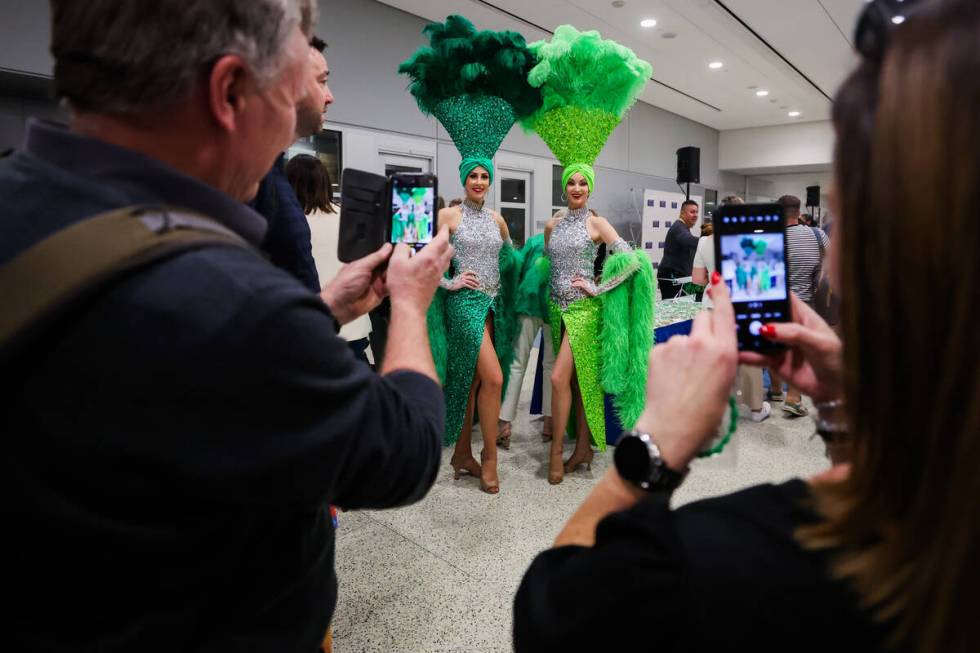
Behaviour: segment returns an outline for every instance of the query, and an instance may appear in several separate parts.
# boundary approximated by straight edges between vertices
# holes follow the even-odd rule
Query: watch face
[[[649,482],[651,464],[650,455],[647,445],[636,436],[630,435],[620,439],[616,446],[614,457],[614,461],[618,472],[623,479],[636,484]]]

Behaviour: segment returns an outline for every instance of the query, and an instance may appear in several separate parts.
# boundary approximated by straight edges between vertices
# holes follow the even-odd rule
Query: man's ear
[[[208,105],[213,119],[227,132],[234,131],[247,102],[246,98],[252,87],[251,74],[243,59],[237,55],[225,55],[214,64],[207,79]]]

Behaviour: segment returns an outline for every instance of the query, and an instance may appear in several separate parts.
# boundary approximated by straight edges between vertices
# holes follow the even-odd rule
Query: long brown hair
[[[847,417],[854,440],[851,473],[845,482],[815,487],[816,505],[823,521],[798,533],[806,547],[832,550],[832,572],[851,582],[864,606],[889,627],[890,644],[921,651],[968,651],[980,647],[980,621],[974,615],[980,600],[980,381],[976,337],[980,316],[980,228],[975,197],[980,185],[980,63],[980,1],[942,0],[923,4],[895,31],[880,65],[868,59],[846,80],[835,101],[834,120],[837,135],[835,179],[840,203],[839,235]]]
[[[330,176],[324,164],[316,156],[301,154],[290,159],[286,166],[286,174],[289,181],[305,214],[309,214],[319,210],[329,213],[335,212],[332,197],[332,189]]]

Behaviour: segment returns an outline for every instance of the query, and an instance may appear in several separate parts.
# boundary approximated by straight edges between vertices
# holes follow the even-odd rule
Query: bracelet
[[[728,443],[737,428],[737,422],[739,414],[737,407],[737,403],[734,395],[729,397],[729,408],[730,418],[728,427],[726,432],[722,438],[710,448],[702,451],[697,454],[697,458],[705,458],[720,454]]]

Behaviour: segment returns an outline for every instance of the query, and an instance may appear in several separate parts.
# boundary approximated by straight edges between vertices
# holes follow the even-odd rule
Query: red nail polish
[[[717,271],[712,272],[712,276],[711,280],[713,285],[720,283],[721,279],[721,274]]]
[[[770,324],[766,324],[760,328],[760,332],[764,337],[771,338],[776,336],[776,330],[775,326]]]

